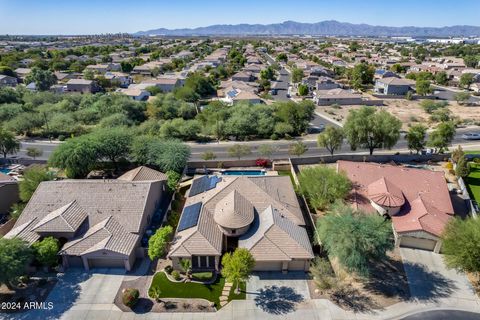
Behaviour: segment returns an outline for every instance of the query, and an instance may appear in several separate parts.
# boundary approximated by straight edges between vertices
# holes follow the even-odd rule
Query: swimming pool
[[[11,170],[5,167],[0,167],[0,172],[4,174],[8,174]]]
[[[226,170],[222,172],[222,175],[245,176],[262,176],[266,174],[265,171],[261,170]]]

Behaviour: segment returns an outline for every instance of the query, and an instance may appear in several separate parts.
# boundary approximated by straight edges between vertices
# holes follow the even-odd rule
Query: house
[[[30,75],[31,69],[29,68],[18,68],[14,70],[14,71],[17,76],[17,78],[21,79],[23,81],[26,77],[29,73]]]
[[[475,83],[471,85],[470,88],[472,90],[477,93],[480,93],[480,83]]]
[[[67,91],[70,92],[91,93],[93,93],[95,90],[94,82],[92,80],[78,79],[70,79],[66,84]]]
[[[232,76],[232,80],[235,81],[251,82],[255,80],[254,75],[253,77],[252,73],[245,71],[241,71],[239,72],[238,72]]]
[[[380,79],[394,77],[399,78],[399,76],[394,72],[388,70],[382,69],[377,69],[374,74],[374,79]]]
[[[133,79],[128,74],[120,72],[106,72],[104,76],[108,80],[114,83],[115,83],[119,84],[117,85],[123,88],[127,88],[129,85],[133,83]]]
[[[19,193],[18,184],[17,180],[10,176],[6,174],[0,172],[0,214],[4,214],[9,212],[13,204],[19,202]]]
[[[121,65],[118,63],[109,63],[105,64],[102,64],[88,65],[85,70],[89,70],[94,71],[98,73],[102,73],[102,74],[108,71],[120,71],[121,69]]]
[[[4,236],[8,238],[18,237],[31,244],[47,236],[58,238],[62,246],[59,252],[64,267],[82,267],[88,270],[94,267],[116,267],[131,270],[135,261],[140,244],[140,240],[158,207],[165,190],[166,176],[159,172],[145,167],[140,167],[125,174],[116,180],[63,180],[42,182],[38,187],[11,231]]]
[[[254,271],[304,271],[308,270],[313,253],[306,229],[304,218],[290,179],[283,176],[263,176],[259,177],[233,176],[202,176],[194,179],[187,198],[168,256],[174,268],[179,268],[180,260],[185,259],[191,260],[192,270],[219,270],[220,258],[222,254],[237,247],[248,249],[255,259]]]
[[[151,79],[144,82],[147,83],[151,84],[151,86],[155,86],[161,90],[163,92],[171,92],[176,88],[182,86],[181,82],[178,78],[172,77],[168,77],[164,76],[166,77],[160,77],[156,79]]]
[[[415,84],[413,83],[415,82],[404,79],[400,79],[396,77],[387,77],[385,78],[377,79],[375,83],[375,88],[374,90],[376,93],[388,95],[405,95],[411,90],[411,86]]]
[[[17,79],[14,77],[9,76],[0,74],[0,87],[15,87],[18,83]]]
[[[318,90],[314,92],[314,100],[317,104],[321,106],[325,106],[334,104],[345,105],[357,105],[365,103],[361,94],[354,93],[350,91],[339,88],[335,89],[327,90]]]
[[[449,220],[453,218],[454,212],[450,196],[443,172],[374,163],[337,161],[337,172],[344,172],[354,185],[349,201],[355,208],[372,213],[378,213],[391,218],[395,239],[397,246],[408,247],[433,251],[437,253],[441,251],[442,242],[441,237],[443,231]]]
[[[143,89],[135,88],[128,88],[126,89],[118,89],[118,93],[119,92],[131,98],[136,101],[146,101],[150,95],[149,91]]]
[[[230,105],[232,105],[241,102],[248,102],[246,103],[256,104],[263,103],[263,101],[257,94],[252,91],[254,90],[244,90],[236,88],[230,88],[232,89],[226,91],[225,96],[221,99],[220,100]]]
[[[340,85],[332,79],[328,77],[320,76],[322,77],[319,77],[315,84],[316,90],[328,90],[335,89],[340,87]]]

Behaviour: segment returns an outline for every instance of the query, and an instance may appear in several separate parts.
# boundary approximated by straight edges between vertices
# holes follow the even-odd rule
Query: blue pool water
[[[261,176],[265,175],[265,171],[259,170],[227,170],[222,172],[223,175],[228,175],[247,176]]]
[[[0,167],[0,172],[6,174],[8,174],[11,170],[4,167]]]

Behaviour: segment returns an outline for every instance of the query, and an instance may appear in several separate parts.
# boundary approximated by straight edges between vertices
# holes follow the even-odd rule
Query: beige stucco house
[[[62,257],[64,267],[83,267],[87,270],[93,267],[120,267],[130,271],[135,261],[141,238],[157,209],[165,190],[166,175],[146,167],[140,167],[126,173],[122,176],[115,180],[66,180],[42,182],[37,189],[13,228],[6,236],[7,238],[18,237],[31,244],[48,236],[52,236],[60,240],[62,247],[59,253]]]
[[[248,249],[256,260],[255,271],[275,271],[308,270],[313,254],[309,238],[305,226],[305,221],[289,177],[279,176],[261,176],[257,177],[235,176],[202,176],[193,180],[168,257],[172,260],[174,268],[179,268],[180,259],[190,259],[194,270],[219,270],[222,253],[233,250],[238,247]]]

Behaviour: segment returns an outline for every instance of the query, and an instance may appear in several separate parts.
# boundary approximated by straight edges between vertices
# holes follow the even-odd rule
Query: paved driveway
[[[77,320],[90,319],[106,319],[104,316],[109,314],[111,310],[115,311],[117,308],[112,304],[125,275],[125,271],[121,269],[95,268],[87,272],[82,269],[76,268],[69,268],[64,274],[58,277],[58,282],[47,298],[45,302],[52,302],[53,306],[52,310],[36,310],[16,315],[10,319],[23,319],[27,320],[40,319],[44,320],[57,319],[73,319]]]
[[[458,300],[465,300],[478,301],[473,289],[465,275],[454,270],[446,268],[442,255],[427,251],[404,248],[399,248],[403,259],[405,271],[407,276],[412,297],[420,302],[436,301],[440,299]]]

